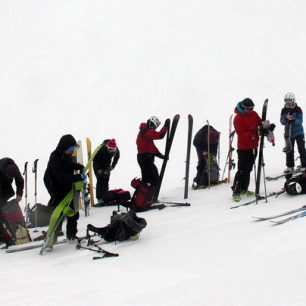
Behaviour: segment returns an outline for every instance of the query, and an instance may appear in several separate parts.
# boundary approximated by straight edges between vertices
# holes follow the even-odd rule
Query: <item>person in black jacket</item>
[[[215,158],[217,155],[219,140],[219,132],[211,126],[205,125],[196,133],[194,138],[193,143],[196,149],[198,158],[197,171],[196,177],[193,179],[194,183],[193,187],[197,187],[206,186],[208,183],[206,176],[203,172],[207,172],[207,160],[210,154]],[[208,129],[209,131],[209,140],[208,137]]]
[[[96,197],[99,203],[103,203],[103,197],[105,193],[109,190],[109,184],[110,174],[117,164],[120,157],[120,152],[116,144],[115,139],[107,139],[103,141],[102,146],[98,153],[96,155],[93,161],[93,167],[95,175],[97,180],[96,185]]]
[[[72,135],[68,134],[61,137],[61,138],[55,150],[51,153],[44,176],[44,183],[51,197],[48,206],[55,209],[57,206],[72,188],[73,183],[77,181],[85,180],[86,176],[81,174],[83,169],[83,165],[73,162],[73,153],[77,148],[77,143],[75,139]],[[77,230],[77,221],[79,217],[78,211],[73,217],[67,217],[66,235],[69,240],[73,240],[76,238]],[[57,235],[61,228],[61,224],[57,230]],[[75,171],[79,171],[80,174],[75,174]],[[71,207],[73,208],[73,203],[70,203]]]
[[[11,197],[15,195],[15,192],[12,186],[13,180],[15,181],[16,189],[16,199],[19,203],[20,202],[22,198],[24,186],[24,180],[20,172],[18,167],[15,163],[11,158],[2,158],[0,161],[0,206],[7,203],[7,202]]]

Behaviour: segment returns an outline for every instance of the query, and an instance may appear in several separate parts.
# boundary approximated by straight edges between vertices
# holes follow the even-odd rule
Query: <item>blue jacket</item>
[[[304,136],[304,130],[302,125],[303,121],[303,114],[302,109],[298,106],[296,104],[294,108],[285,108],[287,107],[282,108],[281,112],[280,121],[282,125],[286,125],[287,124],[286,119],[286,115],[289,114],[295,118],[295,120],[293,124],[292,122],[291,133],[291,137],[289,138],[293,139],[300,135]]]

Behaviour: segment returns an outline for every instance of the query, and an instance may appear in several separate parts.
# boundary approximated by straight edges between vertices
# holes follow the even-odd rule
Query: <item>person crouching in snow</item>
[[[113,170],[117,164],[120,157],[120,152],[117,146],[115,139],[107,139],[103,141],[101,148],[96,155],[93,161],[93,167],[95,175],[97,180],[96,187],[96,197],[99,204],[103,204],[103,197],[109,189],[109,184],[110,174]]]

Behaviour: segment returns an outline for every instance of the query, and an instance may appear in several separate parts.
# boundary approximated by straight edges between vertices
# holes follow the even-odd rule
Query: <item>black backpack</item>
[[[110,224],[105,227],[98,228],[90,224],[87,225],[87,233],[89,236],[89,232],[97,233],[100,236],[105,240],[109,242],[118,241],[123,241],[128,239],[140,233],[142,229],[146,227],[147,223],[145,219],[137,216],[133,210],[130,210],[126,213],[118,213],[114,211],[111,217]]]
[[[302,175],[299,176],[291,178],[285,182],[284,187],[287,193],[291,195],[306,194],[306,177],[305,177]]]
[[[52,208],[39,203],[36,203],[33,207],[28,209],[27,214],[29,222],[27,225],[28,228],[32,228],[36,226],[39,227],[48,226],[49,224],[50,218],[52,214],[53,210]],[[35,224],[35,214],[36,216],[36,223],[38,224]]]

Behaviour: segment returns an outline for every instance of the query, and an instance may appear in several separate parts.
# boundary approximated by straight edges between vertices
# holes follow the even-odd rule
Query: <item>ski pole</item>
[[[32,172],[35,174],[35,190],[34,195],[35,199],[35,203],[34,205],[38,204],[37,203],[37,164],[39,159],[36,159],[33,164]],[[35,232],[39,231],[37,229],[37,207],[35,210],[34,221],[35,225],[35,229],[34,232]]]
[[[265,200],[266,204],[268,202],[267,197],[266,183],[265,172],[265,166],[264,157],[262,157],[262,169],[263,173],[264,187],[265,196]]]
[[[255,132],[253,127],[251,128],[252,134],[252,142],[253,148],[252,153],[253,151],[253,163],[254,173],[255,183],[257,182],[257,178],[256,163],[255,164],[256,157],[257,153],[256,155],[255,142],[255,135],[254,137]],[[256,203],[257,205],[257,200]]]

